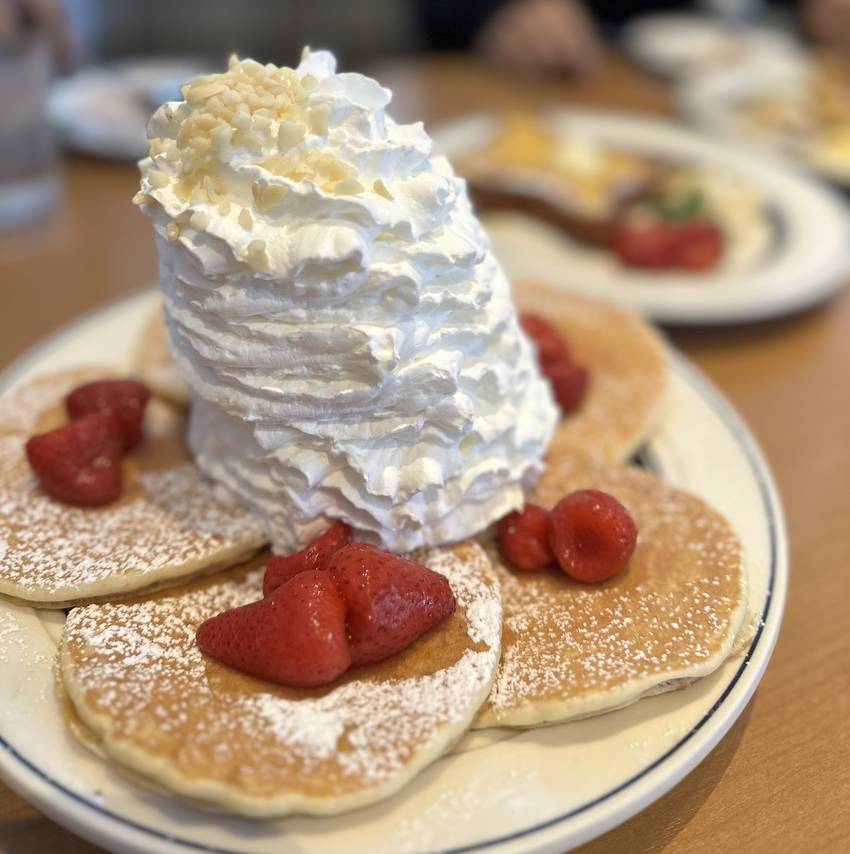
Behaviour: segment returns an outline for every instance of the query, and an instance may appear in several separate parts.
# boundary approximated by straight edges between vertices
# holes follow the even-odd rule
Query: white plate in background
[[[703,166],[751,185],[760,196],[773,226],[773,241],[757,262],[741,269],[723,269],[700,273],[637,270],[620,265],[611,252],[585,247],[556,228],[521,213],[485,214],[482,218],[491,235],[495,252],[511,278],[536,278],[559,288],[576,290],[625,304],[660,322],[671,324],[719,324],[759,320],[794,312],[818,302],[842,287],[850,270],[850,216],[842,200],[834,192],[779,161],[721,140],[708,138],[665,121],[624,113],[583,110],[551,109],[541,114],[547,122],[566,135],[577,135],[601,146],[629,150],[676,162]],[[450,158],[464,156],[481,148],[499,129],[498,115],[481,114],[431,128],[437,149]]]
[[[739,108],[742,103],[755,97],[780,94],[806,99],[808,65],[794,69],[785,69],[780,73],[760,72],[741,75],[733,70],[689,82],[678,93],[679,109],[686,119],[699,128],[718,137],[730,145],[747,146],[757,154],[768,154],[783,159],[786,163],[811,172],[822,179],[850,191],[850,157],[845,165],[829,164],[812,160],[793,136],[758,127],[741,115]]]
[[[722,18],[690,13],[658,13],[640,16],[627,24],[623,32],[623,44],[628,53],[650,71],[676,79],[710,76],[717,72],[732,68],[747,73],[757,69],[766,69],[774,73],[786,68],[796,67],[805,60],[803,49],[791,34],[761,26],[745,26],[738,22],[726,22]]]
[[[209,70],[202,64],[193,60],[153,58],[126,61],[108,66],[85,68],[68,78],[57,81],[51,91],[48,104],[48,115],[62,142],[69,147],[86,154],[120,160],[138,160],[148,155],[146,132],[147,123],[155,109],[166,101],[180,98],[179,87],[188,80]]]

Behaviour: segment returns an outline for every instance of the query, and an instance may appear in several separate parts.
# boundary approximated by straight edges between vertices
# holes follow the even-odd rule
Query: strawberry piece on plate
[[[520,326],[536,347],[539,365],[544,369],[550,363],[566,362],[570,361],[570,353],[567,345],[563,338],[551,324],[539,315],[532,313],[522,313],[519,317]]]
[[[547,365],[544,370],[544,374],[551,384],[553,394],[563,414],[568,414],[578,410],[584,398],[588,382],[588,374],[587,369],[571,362],[559,362]]]
[[[348,608],[348,628],[353,664],[362,665],[376,663],[406,648],[420,636],[453,613],[456,606],[455,597],[446,578],[422,565],[363,543],[353,543],[337,551],[330,560],[329,569]]]
[[[680,229],[679,239],[676,248],[677,262],[680,267],[687,270],[702,271],[709,270],[715,267],[720,260],[723,250],[723,236],[719,229],[708,223],[696,222],[684,225]]]
[[[145,410],[151,395],[149,389],[141,382],[129,379],[95,381],[78,387],[68,394],[65,401],[68,414],[72,420],[88,414],[103,413],[115,415],[120,425],[125,450],[137,446],[142,438],[142,426]]]
[[[522,313],[520,317],[520,325],[535,345],[540,369],[551,385],[554,396],[564,414],[575,411],[582,401],[587,385],[588,374],[586,369],[573,363],[569,349],[563,338],[550,323],[538,315],[531,313]]]
[[[674,234],[671,227],[661,222],[652,222],[640,225],[628,224],[622,225],[614,235],[612,248],[622,263],[630,267],[661,270],[673,268],[675,264]]]
[[[654,221],[643,224],[622,224],[614,236],[612,248],[624,265],[638,268],[660,270],[683,269],[697,271],[705,271],[714,268],[720,260],[723,250],[723,236],[719,229],[710,223],[701,221],[693,221],[685,223],[672,223],[660,221]]]
[[[114,415],[102,413],[83,416],[57,429],[31,437],[25,447],[27,458],[44,491],[53,498],[66,503],[81,506],[97,506],[111,503],[120,497],[122,490],[122,471],[121,467],[122,437],[120,424]]]
[[[587,583],[605,581],[625,569],[636,545],[637,529],[629,512],[615,497],[598,490],[582,490],[571,493],[560,500],[550,513],[550,543],[557,562],[563,571],[576,580]]]
[[[272,556],[267,565],[263,583],[263,593],[265,597],[290,578],[306,570],[325,569],[330,558],[335,552],[351,542],[352,534],[350,527],[342,521],[336,521],[326,531],[307,546],[294,554],[285,556],[279,555]]]
[[[200,649],[211,658],[245,673],[293,688],[315,687],[332,681],[346,671],[352,662],[346,630],[346,606],[331,576],[324,571],[308,570],[291,578],[262,600],[221,613],[207,620],[198,627],[196,637]]]
[[[522,511],[511,512],[501,519],[498,525],[498,540],[500,553],[504,559],[517,569],[526,572],[539,572],[553,564],[555,559],[549,541],[549,531],[550,525],[549,512],[543,508],[533,504],[526,504]]]

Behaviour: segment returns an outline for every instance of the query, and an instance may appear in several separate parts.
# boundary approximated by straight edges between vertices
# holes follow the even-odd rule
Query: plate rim
[[[719,697],[688,732],[654,761],[607,792],[570,811],[524,829],[460,847],[441,849],[444,854],[462,854],[487,850],[512,851],[562,851],[564,835],[557,836],[560,824],[585,815],[585,827],[570,835],[570,848],[597,837],[646,808],[689,774],[722,739],[740,715],[761,681],[778,639],[787,596],[789,561],[787,528],[782,505],[772,472],[753,434],[723,393],[684,355],[668,347],[671,369],[682,377],[711,407],[735,440],[751,471],[768,525],[771,562],[755,635]],[[69,789],[31,761],[0,735],[0,776],[8,786],[71,832],[82,836],[81,825],[93,835],[86,837],[100,844],[128,843],[127,833],[140,836],[135,843],[154,840],[161,850],[180,852],[200,851],[215,854],[245,854],[238,849],[215,847],[156,830],[113,811]],[[36,362],[69,338],[77,335],[87,324],[104,321],[110,313],[128,311],[134,303],[142,304],[153,301],[155,291],[145,290],[110,302],[83,313],[35,343],[0,372],[0,393],[8,389]],[[662,766],[689,744],[691,753],[671,772]],[[86,808],[89,821],[78,824],[80,806]],[[602,804],[610,806],[607,814],[593,815]],[[719,724],[712,730],[703,729],[712,718]],[[144,846],[125,850],[145,851]],[[634,788],[642,782],[646,785],[634,792]]]

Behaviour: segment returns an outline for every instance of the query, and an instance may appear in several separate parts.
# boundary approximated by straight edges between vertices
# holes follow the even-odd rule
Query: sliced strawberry
[[[112,414],[94,414],[82,417],[52,431],[31,437],[26,444],[26,454],[31,467],[45,492],[52,497],[70,504],[84,506],[96,506],[111,503],[120,497],[122,489],[122,475],[121,464],[122,440],[120,424]]]
[[[351,528],[343,522],[337,520],[321,535],[306,547],[294,554],[286,556],[275,555],[269,560],[263,582],[263,593],[265,597],[288,579],[304,571],[316,569],[325,569],[331,556],[342,547],[350,543],[352,535]]]
[[[294,688],[314,687],[333,681],[351,665],[351,657],[346,631],[346,607],[331,577],[325,572],[308,570],[286,581],[269,596],[259,601],[221,613],[205,621],[197,628],[196,639],[201,651],[219,662],[251,675]]]
[[[422,565],[363,543],[353,543],[337,551],[330,560],[329,569],[348,607],[348,627],[353,664],[362,665],[376,663],[406,648],[421,635],[453,613],[456,606],[454,595],[446,578]]]
[[[561,335],[551,324],[539,315],[531,313],[522,313],[519,317],[520,324],[524,332],[532,341],[536,347],[539,363],[543,369],[550,363],[566,362],[570,360],[569,348]]]
[[[66,408],[70,418],[75,419],[85,415],[97,413],[115,414],[120,424],[125,450],[136,446],[142,439],[142,424],[145,410],[150,397],[150,391],[143,383],[130,379],[96,381],[77,387],[66,398]]]
[[[599,490],[580,490],[562,498],[550,513],[550,541],[553,552],[562,570],[576,580],[588,583],[601,582],[615,575],[625,568],[635,548],[637,536],[635,523],[626,508],[613,496]]]
[[[715,267],[719,261],[723,252],[723,235],[717,228],[709,223],[695,222],[680,226],[676,251],[677,265],[685,269],[699,271],[709,270]]]
[[[612,247],[621,262],[627,266],[650,269],[663,269],[675,266],[674,258],[673,235],[669,226],[659,221],[640,225],[626,224],[621,225],[614,234]]]
[[[661,270],[668,269],[685,269],[699,271],[711,269],[719,262],[723,249],[723,238],[721,232],[710,223],[697,220],[684,223],[674,223],[655,221],[643,224],[625,223],[618,228],[614,236],[612,247],[622,263],[632,267]]]
[[[498,523],[498,535],[499,549],[502,557],[517,569],[526,572],[540,572],[555,562],[549,541],[549,512],[543,508],[533,504],[526,504],[522,511],[516,511],[508,514]]]
[[[585,368],[570,362],[560,362],[547,365],[544,369],[544,374],[551,384],[553,394],[559,406],[564,414],[574,412],[580,407],[586,391],[588,380],[588,373]]]

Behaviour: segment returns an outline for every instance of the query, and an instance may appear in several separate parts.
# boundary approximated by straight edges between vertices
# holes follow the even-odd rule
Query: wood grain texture
[[[837,852],[850,850],[850,635],[846,613],[850,602],[850,298],[846,289],[832,302],[796,317],[753,326],[672,332],[671,339],[727,394],[757,435],[777,477],[790,527],[792,571],[788,602],[781,638],[764,680],[743,716],[706,760],[667,795],[627,823],[580,849],[583,854],[707,854],[717,852]],[[156,265],[149,225],[128,202],[136,186],[136,168],[73,158],[68,162],[66,198],[61,211],[46,228],[0,240],[0,279],[4,304],[0,320],[0,367],[58,326],[83,312],[146,286],[155,278]],[[638,75],[627,63],[613,59],[596,78],[578,83],[520,81],[459,56],[382,67],[376,71],[383,82],[396,90],[393,113],[404,121],[425,117],[428,123],[473,111],[562,103],[662,112],[670,109],[670,96],[661,84]],[[90,854],[99,850],[65,832],[0,785],[0,852],[19,854]]]

